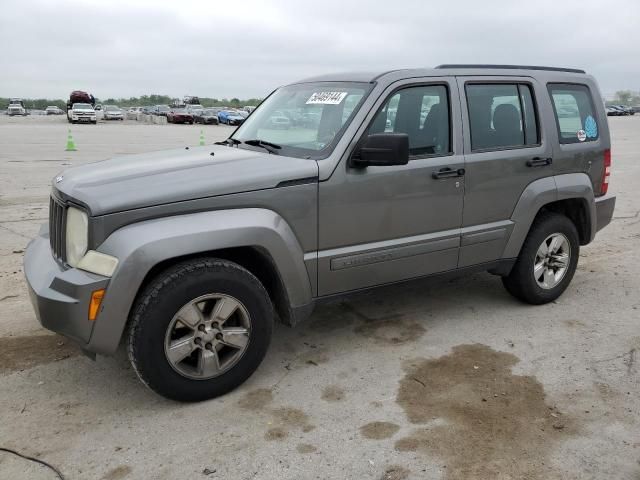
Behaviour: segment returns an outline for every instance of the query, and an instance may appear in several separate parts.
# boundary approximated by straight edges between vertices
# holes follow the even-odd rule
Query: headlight
[[[75,267],[86,252],[88,247],[88,218],[86,213],[79,209],[70,206],[67,211],[66,224],[66,260],[69,265]]]

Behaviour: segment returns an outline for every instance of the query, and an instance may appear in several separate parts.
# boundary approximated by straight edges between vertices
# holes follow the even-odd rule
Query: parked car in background
[[[268,123],[271,128],[278,129],[287,129],[291,127],[291,120],[285,115],[280,111],[276,111],[269,117]]]
[[[103,114],[104,120],[124,120],[124,113],[121,108],[115,105],[106,105],[103,109]]]
[[[74,103],[71,108],[67,113],[70,123],[91,123],[96,124],[97,122],[96,111],[90,103]]]
[[[194,120],[193,115],[184,108],[178,108],[170,111],[167,115],[167,119],[168,123],[183,123],[193,124]]]
[[[194,114],[204,109],[204,107],[200,104],[187,104],[185,108],[185,110],[193,115]]]
[[[624,112],[623,112],[619,109],[613,106],[607,106],[605,108],[607,116],[620,116],[624,115]]]
[[[219,123],[217,114],[218,112],[213,109],[199,109],[201,110],[196,110],[193,114],[194,123],[209,124],[218,125]]]
[[[257,107],[253,106],[245,106],[244,105],[243,110],[250,114]]]
[[[28,114],[27,111],[21,104],[17,103],[13,103],[8,105],[7,111],[8,115],[13,116],[25,116]]]
[[[129,107],[128,112],[129,113],[135,114],[142,113],[142,107]]]
[[[167,116],[171,109],[168,105],[155,105],[153,108],[153,113],[154,115],[163,116]]]
[[[219,123],[230,125],[241,125],[244,121],[244,117],[237,112],[233,110],[221,110],[218,114]]]
[[[101,111],[103,108],[104,107],[100,104],[96,104],[94,108],[95,111]]]
[[[616,107],[623,111],[625,115],[631,115],[631,116],[635,114],[635,112],[633,108],[628,106],[622,105],[616,105]]]
[[[153,106],[143,106],[140,112],[148,115],[152,115],[153,113]]]
[[[45,110],[46,115],[60,115],[64,114],[64,111],[58,107],[56,106],[48,106]]]

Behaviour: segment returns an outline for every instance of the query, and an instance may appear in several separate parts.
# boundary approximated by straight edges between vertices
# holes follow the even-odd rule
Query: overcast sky
[[[276,87],[314,74],[358,70],[377,71],[396,68],[432,66],[442,63],[507,63],[581,67],[596,77],[605,96],[621,89],[640,90],[640,1],[538,0],[534,2],[459,0],[436,1],[414,0],[327,0],[312,2],[301,0],[198,0],[3,0],[0,21],[0,96],[64,98],[75,88],[89,91],[99,98],[132,96],[155,93],[181,97],[188,94],[206,97],[262,97]]]

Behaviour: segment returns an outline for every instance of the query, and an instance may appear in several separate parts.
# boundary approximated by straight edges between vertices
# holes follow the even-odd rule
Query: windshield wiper
[[[213,144],[220,145],[227,145],[227,146],[240,144],[241,143],[239,140],[232,138],[231,138],[224,139],[226,140],[216,142]]]
[[[248,145],[261,147],[268,151],[271,154],[277,154],[277,151],[282,148],[280,145],[270,142],[258,139],[254,139],[250,140],[247,140],[243,142]]]

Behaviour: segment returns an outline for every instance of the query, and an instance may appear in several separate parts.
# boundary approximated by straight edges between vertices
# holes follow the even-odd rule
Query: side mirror
[[[409,162],[409,139],[407,134],[403,133],[380,133],[368,135],[360,147],[354,154],[351,159],[351,166],[357,167],[405,165]]]

